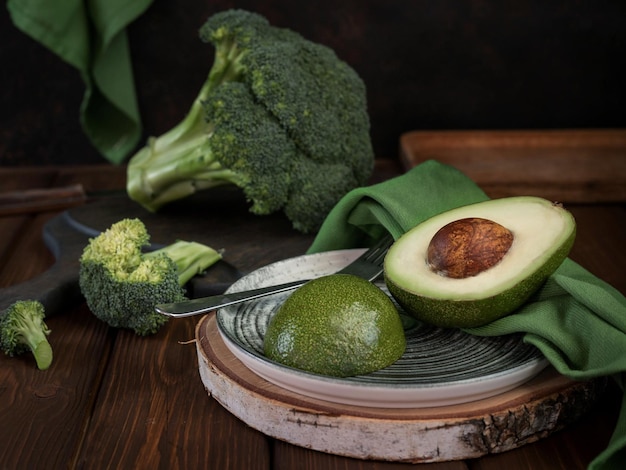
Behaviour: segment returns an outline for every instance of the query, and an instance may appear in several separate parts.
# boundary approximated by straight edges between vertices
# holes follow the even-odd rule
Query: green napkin
[[[622,389],[626,391],[626,298],[614,288],[598,278],[568,258],[533,298],[515,313],[479,328],[466,329],[471,334],[493,336],[524,332],[524,340],[536,346],[560,373],[575,380],[583,380],[605,376],[612,376]],[[433,161],[426,161],[402,175],[382,183],[353,190],[344,197],[329,214],[308,252],[368,246],[386,230],[396,238],[415,225],[436,214],[459,206],[488,199],[477,185],[456,169]],[[622,468],[626,459],[626,397],[625,393],[618,422],[608,446],[588,467],[593,470]]]
[[[368,246],[387,230],[396,239],[403,233],[421,222],[445,210],[489,199],[484,192],[459,171],[451,167],[442,165],[434,161],[428,161],[416,167],[410,171],[389,181],[367,187],[356,188],[350,192],[334,207],[325,220],[309,251],[315,252],[354,247]]]
[[[66,0],[59,2],[40,0],[8,0],[7,7],[15,26],[51,50],[79,70],[86,87],[80,111],[80,121],[84,131],[98,150],[111,162],[120,163],[137,144],[141,136],[141,122],[135,94],[133,76],[127,38],[125,30],[126,26],[147,9],[152,0]]]

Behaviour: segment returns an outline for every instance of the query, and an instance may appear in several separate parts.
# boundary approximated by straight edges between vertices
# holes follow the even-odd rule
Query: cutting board
[[[494,397],[464,404],[442,407],[406,409],[383,409],[332,403],[291,392],[266,381],[251,371],[228,350],[220,335],[214,313],[200,319],[196,329],[196,342],[200,375],[207,392],[233,414],[250,426],[272,437],[300,446],[324,452],[362,459],[414,462],[435,462],[480,457],[487,454],[503,452],[543,438],[573,422],[586,413],[605,389],[606,379],[587,382],[573,382],[549,367],[524,385]]]
[[[123,218],[140,218],[145,224],[151,237],[152,248],[157,248],[180,239],[200,242],[224,251],[223,260],[208,269],[206,273],[193,279],[186,287],[188,296],[199,297],[221,293],[242,275],[267,263],[287,257],[303,254],[311,243],[312,236],[303,235],[293,230],[285,217],[280,214],[260,217],[249,213],[247,203],[239,191],[226,188],[217,188],[209,194],[199,193],[183,201],[173,203],[156,214],[148,212],[122,192],[90,197],[85,204],[69,209],[50,220],[43,228],[43,240],[54,256],[55,262],[50,268],[36,277],[20,284],[0,289],[0,312],[18,299],[36,299],[42,301],[49,316],[61,311],[64,307],[82,299],[78,285],[79,258],[89,239]],[[276,247],[267,251],[264,259],[259,259],[258,245]]]

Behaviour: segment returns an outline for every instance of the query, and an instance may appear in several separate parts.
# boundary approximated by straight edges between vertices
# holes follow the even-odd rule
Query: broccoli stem
[[[242,54],[234,41],[225,41],[216,48],[214,62],[206,81],[201,88],[190,109],[181,122],[160,136],[148,138],[147,145],[140,149],[129,161],[127,177],[127,192],[129,197],[154,213],[166,203],[189,196],[198,190],[228,184],[240,185],[241,181],[235,172],[223,168],[210,151],[209,141],[213,124],[206,121],[203,103],[216,87],[225,82],[242,80],[244,68],[241,62]]]
[[[50,331],[45,325],[40,318],[33,315],[22,315],[17,323],[15,323],[15,329],[21,338],[20,342],[28,346],[35,358],[37,366],[40,370],[45,370],[51,365],[53,356],[51,345],[49,343],[46,336]]]
[[[52,362],[53,356],[53,352],[51,346],[48,341],[44,336],[43,340],[37,344],[33,349],[31,345],[31,349],[36,360],[37,366],[40,370],[44,370],[48,369]]]
[[[165,247],[145,254],[145,257],[157,256],[163,253],[175,262],[178,272],[179,285],[183,286],[194,276],[201,273],[209,267],[221,259],[221,253],[207,246],[199,243],[179,240]]]

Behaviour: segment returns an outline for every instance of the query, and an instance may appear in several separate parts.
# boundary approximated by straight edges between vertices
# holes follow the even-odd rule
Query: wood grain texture
[[[186,343],[194,336],[192,321],[171,321],[156,335],[140,339],[130,331],[117,331],[115,345],[94,412],[94,423],[89,429],[78,462],[87,468],[94,462],[113,460],[119,468],[268,468],[269,463],[269,451],[266,439],[239,421],[230,419],[225,410],[213,400],[207,398],[198,384],[197,371],[190,367],[195,361],[195,345]],[[246,449],[239,448],[242,441],[246,442]]]
[[[3,241],[0,245],[0,287],[3,287],[23,282],[33,278],[53,264],[54,258],[46,246],[42,244],[41,235],[44,226],[56,213],[49,213],[37,214],[31,217],[23,216],[16,216],[4,218],[0,218],[0,229],[10,237],[3,237]],[[25,255],[32,256],[33,261],[25,263],[24,259]]]
[[[616,129],[591,130],[559,130],[537,131],[526,130],[508,131],[416,131],[404,133],[400,139],[400,158],[407,169],[429,159],[434,159],[458,168],[477,183],[491,198],[521,195],[533,195],[564,203],[621,202],[626,201],[626,130]]]
[[[0,428],[0,440],[2,444],[0,454],[2,468],[65,468],[68,462],[73,462],[77,446],[82,441],[82,433],[87,425],[95,396],[93,392],[102,381],[101,375],[111,343],[111,339],[102,323],[96,320],[86,308],[78,306],[48,321],[48,325],[52,332],[49,340],[54,352],[52,367],[45,371],[37,370],[32,356],[27,354],[12,358],[0,357],[0,396],[2,400],[0,407],[3,424]]]
[[[4,192],[0,193],[0,216],[15,214],[19,214],[52,211],[61,211],[73,206],[82,205],[86,199],[82,185],[73,185],[58,188],[46,188]]]
[[[195,318],[170,322],[158,336],[151,340],[112,330],[93,317],[84,304],[74,305],[48,319],[55,358],[49,371],[38,371],[31,356],[10,358],[0,353],[0,468],[48,468],[91,469],[128,468],[141,457],[163,468],[251,470],[321,470],[390,470],[395,469],[478,470],[582,470],[608,443],[620,405],[621,391],[611,388],[587,414],[550,436],[509,451],[473,459],[415,465],[407,463],[364,460],[324,453],[270,438],[248,427],[206,393],[200,380],[195,344],[180,344],[194,339]],[[283,223],[265,225],[230,203],[215,210],[213,217],[204,211],[200,216],[207,219],[206,239],[229,242],[229,257],[240,271],[246,271],[302,251],[308,240],[291,235]],[[626,293],[624,238],[626,234],[626,207],[622,204],[575,204],[572,208],[579,224],[578,241],[571,255],[595,273]],[[50,268],[54,260],[38,233],[43,221],[30,225],[39,215],[0,217],[0,283],[5,285],[39,276]],[[27,189],[82,183],[88,191],[123,189],[124,168],[94,165],[91,169],[70,166],[19,168],[0,168],[0,189]],[[395,162],[375,174],[377,180],[397,175]],[[211,221],[222,219],[222,224],[212,232]],[[103,221],[103,217],[94,210],[90,219]],[[178,230],[186,229],[181,217],[176,219]],[[176,235],[172,229],[164,234]]]
[[[348,469],[355,470],[469,470],[466,461],[457,461],[439,462],[415,464],[406,462],[390,462],[358,459],[314,451],[299,446],[295,446],[279,440],[274,440],[273,448],[276,464],[274,468],[278,470],[308,469],[313,470],[344,470]]]
[[[538,440],[576,420],[585,413],[603,391],[606,381],[575,382],[562,376],[549,368],[527,383],[513,390],[484,400],[444,407],[398,409],[372,408],[333,403],[304,396],[271,384],[252,372],[233,356],[220,337],[214,315],[207,315],[198,324],[196,331],[196,343],[200,375],[208,392],[233,414],[251,426],[272,437],[315,450],[361,459],[406,462],[437,462],[472,458],[507,451]]]

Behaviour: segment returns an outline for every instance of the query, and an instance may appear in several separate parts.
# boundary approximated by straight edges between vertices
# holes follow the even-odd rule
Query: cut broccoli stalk
[[[144,258],[148,259],[163,255],[168,256],[177,266],[179,285],[183,286],[195,276],[201,273],[221,259],[222,254],[211,247],[195,242],[179,240],[167,246],[144,254]]]
[[[10,356],[18,355],[30,350],[33,355],[40,370],[48,369],[52,363],[53,355],[52,349],[47,337],[51,332],[44,321],[45,316],[44,307],[39,301],[31,300],[20,300],[12,304],[0,318],[0,346],[5,353]]]

